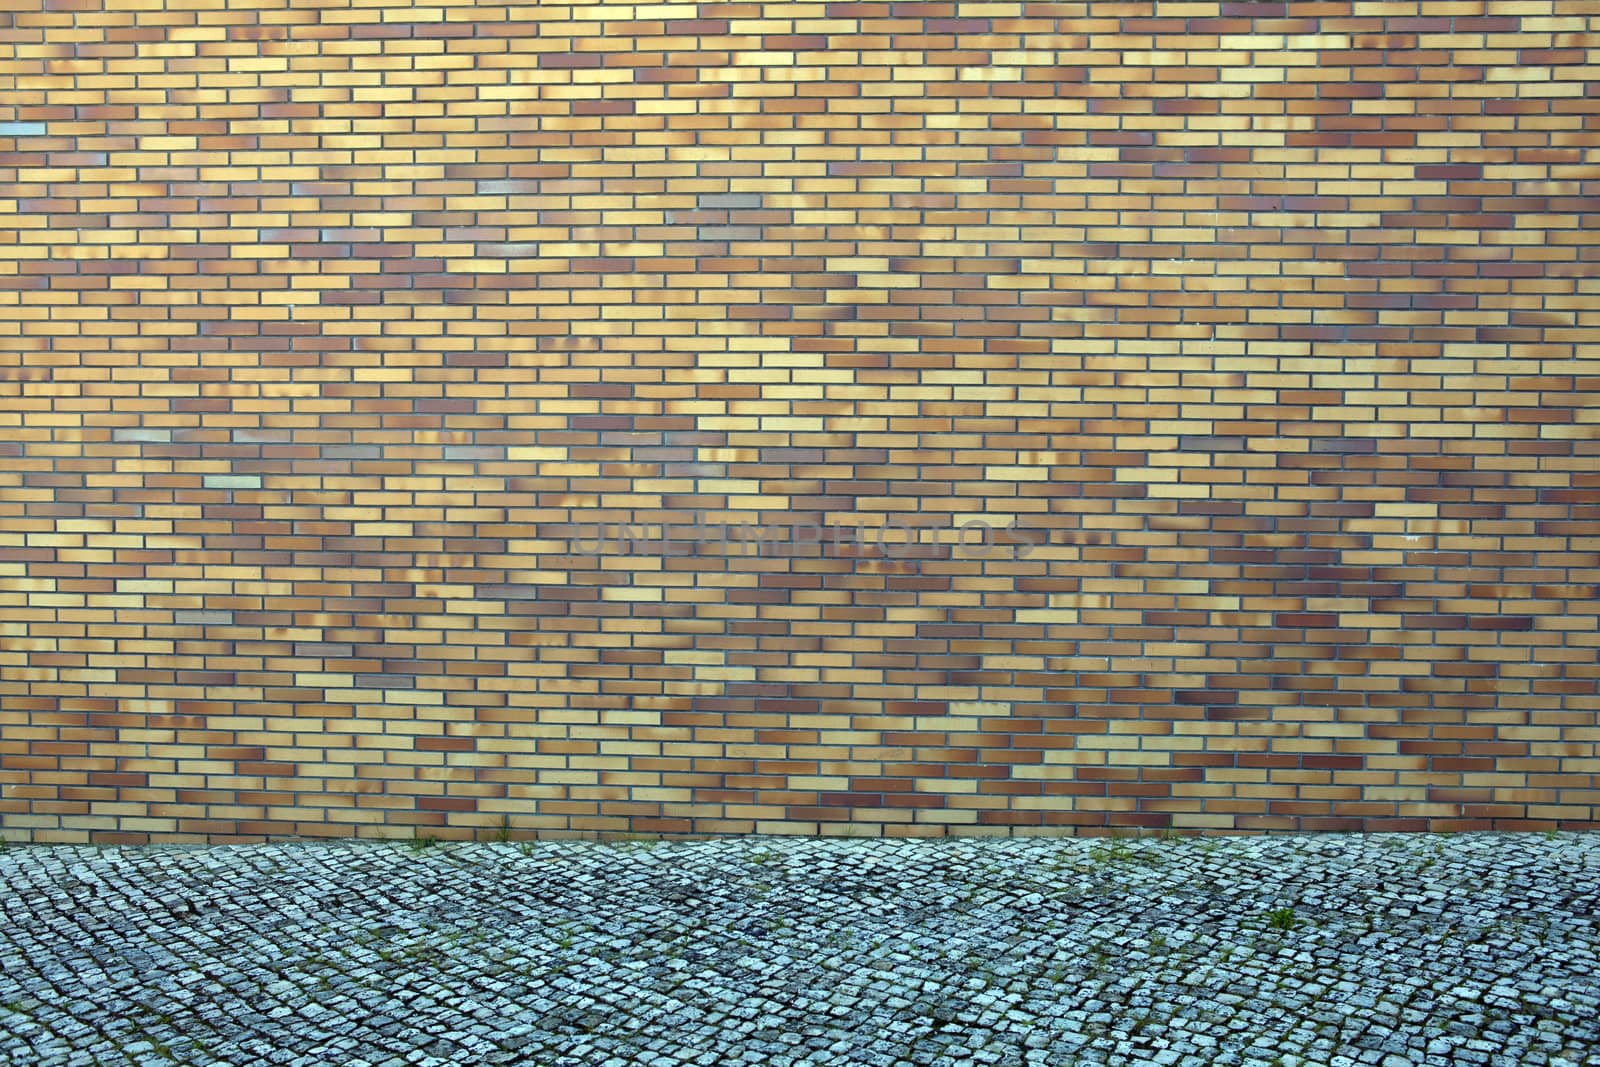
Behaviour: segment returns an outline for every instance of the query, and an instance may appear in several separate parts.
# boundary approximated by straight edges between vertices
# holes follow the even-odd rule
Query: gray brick
[[[477,192],[482,195],[528,195],[540,193],[541,182],[537,180],[503,179],[488,179],[477,181]]]
[[[353,687],[364,689],[416,689],[416,680],[414,676],[406,674],[384,673],[358,673],[353,676]]]
[[[174,613],[174,623],[182,625],[232,625],[234,618],[234,612],[227,610],[183,610]]]
[[[760,193],[718,193],[714,194],[703,194],[697,197],[697,207],[709,210],[716,209],[730,210],[747,209],[758,209],[762,207],[764,199]]]
[[[762,239],[763,228],[759,226],[741,225],[707,225],[699,228],[698,236],[701,240],[714,241],[749,241]]]
[[[446,445],[443,450],[443,459],[455,461],[490,460],[499,460],[505,458],[505,446],[453,445]]]
[[[1207,452],[1241,452],[1245,450],[1245,439],[1240,436],[1184,435],[1179,438],[1179,450],[1184,451]]]
[[[170,443],[173,439],[173,430],[169,428],[130,427],[113,428],[112,435],[112,441],[122,443]]]
[[[354,645],[347,643],[319,642],[297,642],[294,646],[294,655],[311,658],[324,658],[329,657],[336,658],[351,657],[354,653]]]

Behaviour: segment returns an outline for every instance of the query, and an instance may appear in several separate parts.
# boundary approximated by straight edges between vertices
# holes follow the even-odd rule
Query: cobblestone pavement
[[[847,841],[760,838],[655,844],[552,843],[447,845],[297,844],[203,848],[10,848],[0,858],[0,1064],[299,1064],[1262,1064],[1600,1064],[1600,834],[1423,836]]]

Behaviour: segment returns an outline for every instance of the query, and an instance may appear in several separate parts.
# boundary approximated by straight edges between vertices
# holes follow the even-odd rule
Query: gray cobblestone
[[[1396,1064],[1577,1065],[1600,1064],[1600,835],[1483,835],[1153,840],[833,841],[761,838],[656,844],[515,843],[408,847],[349,843],[137,849],[15,847],[0,853],[0,1065],[492,1064],[905,1064],[1392,1065]]]

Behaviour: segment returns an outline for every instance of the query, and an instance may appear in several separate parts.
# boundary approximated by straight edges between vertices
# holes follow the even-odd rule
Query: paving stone
[[[445,845],[420,849],[348,842],[203,848],[9,848],[0,862],[0,1065],[201,1064],[772,1064],[1110,1064],[1390,1067],[1401,1064],[1589,1065],[1600,1051],[1600,835],[1473,835],[1141,840],[1111,852],[1082,839],[829,840],[739,838],[643,846],[572,843]],[[1293,909],[1287,929],[1272,925],[1273,908]]]

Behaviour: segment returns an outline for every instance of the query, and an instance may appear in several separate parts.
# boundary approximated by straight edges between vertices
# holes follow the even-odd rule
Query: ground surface
[[[1085,840],[854,842],[767,838],[667,844],[281,845],[187,849],[12,848],[0,854],[0,1063],[7,1064],[792,1064],[1600,1064],[1600,834]]]

